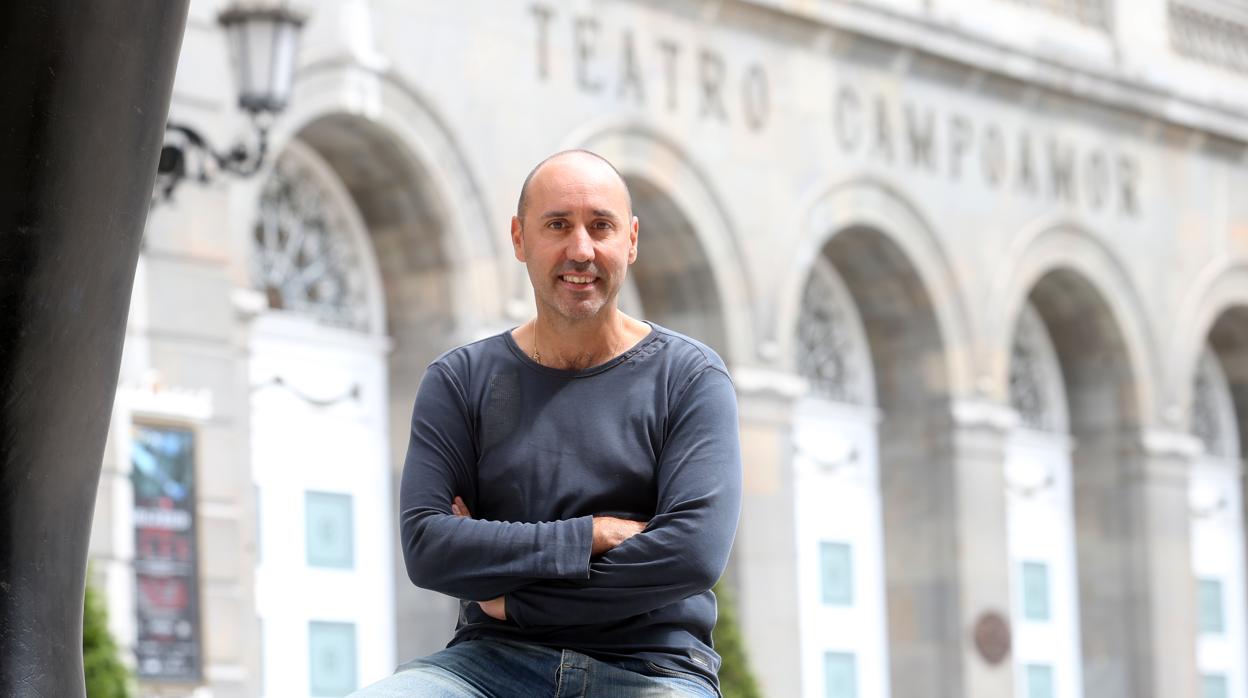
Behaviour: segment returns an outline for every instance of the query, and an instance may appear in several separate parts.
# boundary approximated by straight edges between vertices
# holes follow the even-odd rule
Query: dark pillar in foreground
[[[0,696],[83,696],[81,633],[86,554],[104,443],[114,396],[129,302],[189,0],[5,0],[0,3]]]

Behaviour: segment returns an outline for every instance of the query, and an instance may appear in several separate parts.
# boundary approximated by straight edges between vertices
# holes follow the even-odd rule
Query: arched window
[[[362,225],[339,184],[317,157],[293,143],[279,158],[261,193],[258,216],[252,231],[252,283],[264,293],[270,308],[302,314],[327,325],[359,331],[376,331],[370,316],[365,255],[360,250]]]
[[[1023,426],[1034,430],[1061,433],[1068,433],[1067,413],[1060,366],[1043,321],[1029,303],[1020,315],[1011,350],[1009,380],[1011,405],[1018,415]]]
[[[801,310],[797,331],[797,366],[800,373],[809,383],[814,396],[835,402],[862,405],[873,404],[870,366],[863,332],[849,293],[826,259],[821,258],[813,265],[803,292]]]

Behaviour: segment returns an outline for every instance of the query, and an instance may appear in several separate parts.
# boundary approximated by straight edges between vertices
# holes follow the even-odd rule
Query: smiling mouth
[[[593,276],[570,274],[565,274],[557,277],[566,284],[576,287],[589,287],[597,278]]]

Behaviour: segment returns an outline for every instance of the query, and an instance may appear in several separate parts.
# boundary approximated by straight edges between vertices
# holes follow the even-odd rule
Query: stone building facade
[[[441,648],[454,625],[455,601],[410,587],[397,554],[395,498],[413,396],[427,362],[449,347],[519,324],[533,312],[525,272],[510,254],[507,232],[520,182],[533,163],[560,148],[587,147],[611,159],[628,179],[641,222],[640,253],[622,302],[643,317],[704,339],[728,361],[739,393],[746,487],[743,514],[727,581],[736,597],[753,668],[768,696],[1150,698],[1248,696],[1241,446],[1248,408],[1248,8],[1232,0],[509,0],[323,0],[311,2],[291,105],[270,128],[272,160],[256,178],[184,186],[152,210],[139,269],[92,541],[93,575],[107,590],[121,644],[136,651],[144,692],[156,695],[337,695],[388,673],[398,661]],[[195,0],[183,47],[171,113],[223,145],[251,130],[234,106],[217,1]],[[192,482],[166,488],[158,509],[184,495],[191,518],[145,513],[136,483],[154,453],[150,434],[189,433]],[[146,577],[150,527],[192,520],[193,563],[179,587]]]

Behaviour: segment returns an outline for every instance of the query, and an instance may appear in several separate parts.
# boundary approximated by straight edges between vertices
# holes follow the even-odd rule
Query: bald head
[[[583,149],[572,149],[558,152],[542,160],[530,171],[523,182],[518,201],[516,217],[523,223],[528,203],[530,188],[534,180],[545,166],[554,161],[569,158],[583,158],[595,163],[603,165],[611,171],[618,180],[623,190],[628,206],[627,215],[631,217],[632,213],[631,204],[631,195],[626,182],[618,170],[605,158],[591,151]]]

